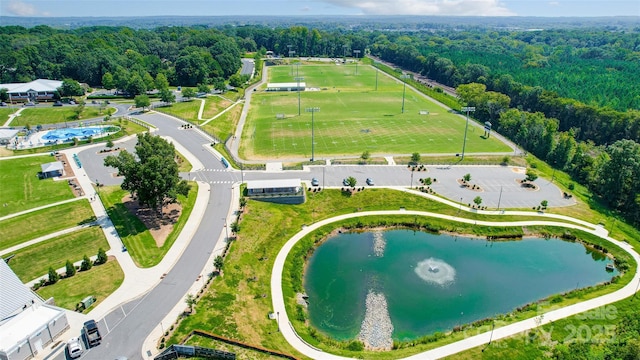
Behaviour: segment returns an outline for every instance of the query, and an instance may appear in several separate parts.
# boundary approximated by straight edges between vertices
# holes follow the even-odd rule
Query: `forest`
[[[545,30],[527,30],[475,25],[466,27],[439,23],[412,31],[385,27],[349,30],[342,27],[326,27],[312,28],[300,25],[282,27],[221,25],[216,28],[202,25],[188,27],[166,26],[146,29],[100,26],[61,30],[42,25],[29,28],[18,26],[0,27],[0,83],[28,81],[38,78],[64,79],[69,78],[97,87],[114,88],[136,93],[153,89],[159,76],[172,85],[194,86],[209,83],[218,89],[238,72],[241,54],[270,50],[286,58],[291,50],[295,56],[353,57],[353,50],[360,50],[360,55],[374,55],[404,70],[414,71],[445,85],[457,88],[461,105],[476,106],[474,117],[481,122],[489,121],[500,132],[529,152],[571,175],[575,181],[588,186],[605,203],[636,225],[640,224],[640,98],[640,28],[595,27],[587,28],[552,28]]]

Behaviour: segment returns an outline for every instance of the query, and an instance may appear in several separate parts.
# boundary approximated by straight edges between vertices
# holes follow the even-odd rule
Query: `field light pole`
[[[304,80],[304,77],[296,77],[293,79],[297,81],[298,100],[298,114],[300,117],[301,113],[301,109],[300,90],[300,81]]]
[[[222,218],[224,222],[224,225],[223,225],[225,229],[226,237],[226,241],[229,242],[228,228],[227,226],[226,217]]]
[[[361,50],[353,50],[353,52],[356,56],[356,68],[355,75],[359,74],[358,73],[358,54],[361,53]]]
[[[475,107],[463,107],[462,106],[461,111],[466,112],[466,122],[464,135],[463,142],[463,146],[461,156],[461,162],[464,158],[465,150],[467,133],[469,121],[469,112],[473,112],[475,111]]]
[[[404,113],[405,105],[406,84],[406,79],[409,78],[409,75],[404,74],[399,77],[402,79],[403,79],[403,88],[402,107],[402,111],[400,112]]]
[[[313,162],[315,158],[314,155],[314,113],[320,111],[320,107],[313,107],[311,108],[306,108],[306,112],[311,112],[312,116],[312,123],[311,121],[312,130],[311,134],[312,134],[311,142],[312,154],[311,161]],[[323,169],[323,188],[324,186],[324,167]]]
[[[500,205],[501,199],[503,188],[501,185],[500,191],[498,203],[498,210],[500,210]]]

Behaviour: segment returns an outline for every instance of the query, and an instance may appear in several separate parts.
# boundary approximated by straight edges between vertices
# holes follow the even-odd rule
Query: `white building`
[[[306,87],[306,83],[304,82],[293,82],[289,83],[268,83],[267,86],[266,91],[305,91]]]
[[[45,347],[52,342],[69,327],[68,319],[64,310],[51,305],[47,305],[43,299],[24,285],[3,259],[0,259],[0,360],[24,360],[29,359],[42,352]]]
[[[16,83],[0,84],[0,88],[6,88],[9,96],[10,103],[19,102],[51,101],[54,97],[54,94],[58,88],[62,86],[63,81],[44,79],[39,79],[26,83]]]

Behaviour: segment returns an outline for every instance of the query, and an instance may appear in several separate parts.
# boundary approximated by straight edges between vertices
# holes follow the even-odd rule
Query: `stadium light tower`
[[[311,129],[312,130],[311,135],[312,133],[311,142],[311,146],[312,152],[311,161],[313,162],[315,158],[314,155],[314,113],[320,111],[320,107],[312,107],[310,108],[306,108],[306,112],[311,112],[312,116]],[[323,176],[323,180],[324,182],[324,178]]]
[[[293,62],[291,62],[291,58],[296,52],[293,50],[289,50],[289,61],[291,65],[291,74],[293,77]]]
[[[302,114],[301,113],[301,109],[300,92],[300,81],[304,81],[304,77],[296,77],[293,79],[297,81],[298,100],[298,111],[299,109],[298,115]]]
[[[358,54],[362,53],[361,52],[361,50],[353,50],[353,52],[356,56],[356,68],[355,75],[359,74],[358,73]]]
[[[405,74],[404,74],[399,77],[403,80],[403,88],[402,107],[402,111],[400,112],[404,113],[405,107],[405,103],[406,85],[406,79],[410,77],[409,75]]]
[[[463,142],[463,146],[461,156],[461,162],[464,158],[466,142],[467,132],[469,121],[469,112],[473,112],[475,111],[475,107],[463,107],[462,106],[461,111],[466,112],[466,122],[464,135]]]

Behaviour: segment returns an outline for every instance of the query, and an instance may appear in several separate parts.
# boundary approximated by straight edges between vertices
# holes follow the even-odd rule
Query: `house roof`
[[[299,187],[301,186],[301,179],[273,179],[271,180],[261,180],[247,181],[247,189],[257,189],[276,188]]]
[[[57,171],[62,171],[64,168],[62,162],[58,161],[54,162],[48,163],[41,165],[41,169],[43,173],[45,173]]]
[[[24,93],[30,90],[40,92],[49,91],[49,92],[57,90],[62,85],[63,81],[44,79],[39,79],[26,83],[14,83],[0,84],[0,88],[6,88],[8,91],[8,93]]]
[[[2,293],[0,296],[0,325],[9,317],[21,311],[25,305],[31,306],[32,301],[41,302],[41,301],[28,287],[23,284],[17,276],[3,259],[0,259],[0,288],[2,289]]]
[[[17,134],[20,130],[18,129],[0,128],[0,139],[10,139],[16,136]]]

